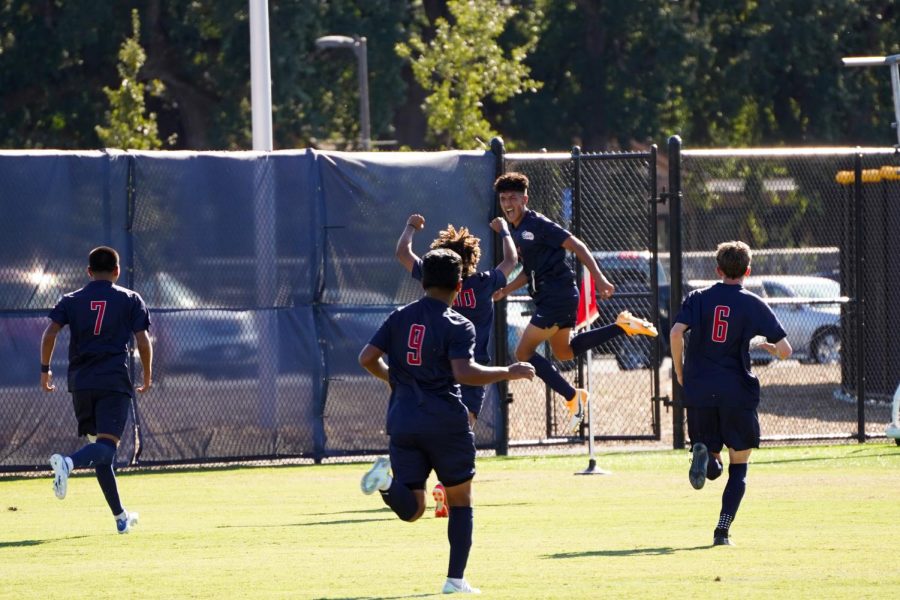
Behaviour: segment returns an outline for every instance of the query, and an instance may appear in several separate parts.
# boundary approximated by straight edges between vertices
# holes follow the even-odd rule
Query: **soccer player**
[[[590,272],[601,300],[609,299],[614,294],[614,287],[603,274],[585,244],[565,229],[541,214],[527,208],[529,180],[523,173],[509,172],[497,178],[494,184],[503,214],[512,227],[512,234],[523,268],[514,280],[495,294],[495,300],[500,300],[526,284],[537,308],[515,350],[516,359],[534,364],[537,375],[552,389],[564,398],[570,417],[569,430],[574,431],[582,420],[588,391],[572,387],[547,359],[535,351],[547,340],[555,357],[560,360],[570,360],[622,334],[656,336],[656,328],[649,322],[635,317],[627,310],[619,314],[614,324],[589,330],[570,338],[576,320],[580,294],[575,279],[575,274],[565,261],[567,251],[572,252]]]
[[[723,492],[719,520],[714,532],[714,545],[730,545],[729,528],[735,517],[745,491],[749,458],[753,448],[759,448],[760,432],[757,410],[760,397],[760,383],[752,373],[749,352],[751,339],[761,335],[768,341],[758,345],[777,358],[786,359],[793,353],[785,331],[772,311],[762,299],[742,287],[743,277],[750,275],[751,251],[748,245],[738,240],[719,244],[716,255],[716,271],[723,281],[708,288],[693,291],[686,298],[670,332],[672,357],[676,378],[683,387],[692,452],[689,480],[695,489],[702,489],[706,479],[714,480],[724,472],[720,454],[724,445],[729,449],[728,481]],[[685,331],[691,332],[685,356]]]
[[[50,365],[58,333],[67,324],[70,328],[68,390],[72,395],[79,436],[88,436],[89,443],[70,456],[53,454],[49,460],[54,473],[53,489],[58,499],[65,499],[68,477],[74,468],[93,467],[101,489],[114,516],[118,533],[129,533],[138,520],[138,513],[125,510],[120,501],[113,467],[116,450],[124,430],[131,403],[132,384],[127,367],[128,342],[133,334],[142,364],[143,384],[136,389],[143,394],[150,390],[152,383],[152,347],[148,332],[150,321],[148,311],[141,297],[134,291],[114,285],[120,275],[119,256],[114,249],[102,246],[90,251],[87,272],[91,280],[85,287],[63,296],[49,314],[50,322],[43,333],[41,344],[41,388],[48,393],[55,390]]]
[[[444,484],[449,507],[448,534],[450,553],[447,577],[443,593],[478,593],[464,578],[473,532],[472,481],[475,474],[475,444],[466,406],[462,403],[459,385],[482,386],[505,380],[534,378],[534,368],[525,362],[506,367],[485,367],[474,361],[475,326],[450,307],[462,287],[462,258],[452,250],[436,248],[422,257],[422,285],[426,293],[421,299],[395,311],[387,318],[359,355],[359,363],[374,376],[388,383],[391,390],[387,419],[390,458],[380,456],[361,480],[362,492],[371,494],[378,490],[384,502],[404,521],[413,522],[425,511],[425,483],[432,469]]]
[[[463,227],[458,230],[450,223],[432,242],[431,249],[446,248],[458,253],[463,260],[462,288],[453,303],[453,308],[473,323],[476,333],[475,361],[483,365],[491,365],[489,348],[494,315],[492,294],[505,285],[508,277],[517,265],[518,257],[505,220],[498,217],[490,222],[490,227],[501,236],[503,243],[503,260],[493,270],[477,272],[478,263],[481,255],[480,240]],[[421,214],[411,214],[397,243],[395,256],[413,278],[422,281],[422,260],[412,251],[412,240],[416,231],[424,228],[425,220]],[[473,427],[482,406],[485,395],[485,387],[461,385],[462,401],[469,411],[470,423]],[[435,517],[447,517],[449,513],[446,504],[446,490],[440,482],[434,487],[433,496],[436,502]]]

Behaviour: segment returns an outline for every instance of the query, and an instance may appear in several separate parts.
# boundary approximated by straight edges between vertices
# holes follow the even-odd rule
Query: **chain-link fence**
[[[894,150],[818,150],[780,149],[776,150],[686,150],[682,153],[681,278],[684,293],[710,284],[716,279],[714,249],[718,243],[736,238],[748,242],[753,250],[752,272],[744,287],[765,299],[784,326],[795,352],[792,361],[775,361],[763,351],[751,351],[754,369],[763,387],[759,410],[764,439],[844,438],[883,435],[891,407],[887,401],[900,381],[900,345],[888,334],[889,308],[900,290],[900,276],[896,268],[899,247],[895,233],[900,213],[896,172],[897,158]]]
[[[616,287],[614,298],[600,304],[600,318],[591,325],[596,327],[612,323],[623,309],[658,322],[660,294],[667,295],[662,305],[668,305],[666,276],[658,267],[656,251],[656,148],[652,152],[584,154],[577,150],[571,154],[505,154],[502,170],[522,172],[529,177],[529,207],[568,229],[586,244],[604,273]],[[659,439],[659,358],[663,352],[658,339],[620,337],[593,351],[592,369],[593,435],[598,439]],[[562,429],[569,418],[562,401],[547,386],[528,382],[513,382],[508,432],[510,445],[524,445],[554,441],[580,441]],[[532,314],[533,305],[524,290],[507,300],[508,347],[511,355]],[[573,385],[584,385],[586,361],[554,361],[555,365]],[[568,255],[569,266],[581,277],[582,268],[575,255]],[[552,356],[547,345],[538,350],[546,356]]]

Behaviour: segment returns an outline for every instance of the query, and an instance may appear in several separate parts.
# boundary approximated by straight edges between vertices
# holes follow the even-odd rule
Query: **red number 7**
[[[90,309],[93,311],[98,311],[95,323],[94,330],[94,335],[99,335],[100,333],[106,306],[106,301],[90,301]]]

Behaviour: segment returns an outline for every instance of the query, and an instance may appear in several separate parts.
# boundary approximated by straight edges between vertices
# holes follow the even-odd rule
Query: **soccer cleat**
[[[586,389],[576,388],[575,395],[570,399],[565,402],[566,407],[570,415],[567,431],[576,432],[584,417],[585,406],[588,399],[588,393]]]
[[[369,495],[380,489],[386,489],[389,484],[390,478],[389,472],[390,466],[390,460],[386,457],[378,457],[371,468],[366,472],[361,481],[361,489],[364,494]]]
[[[50,459],[49,463],[54,472],[54,476],[53,487],[56,497],[61,500],[66,498],[68,477],[73,467],[69,458],[59,454],[53,454]]]
[[[460,593],[480,594],[481,590],[473,587],[464,579],[454,579],[448,577],[441,592],[445,594]]]
[[[706,480],[707,471],[709,456],[706,445],[699,443],[695,443],[692,448],[692,454],[691,465],[689,471],[689,479],[692,486],[698,490],[703,488]]]
[[[656,327],[649,321],[634,316],[627,310],[621,312],[618,316],[615,323],[626,332],[628,336],[641,335],[656,337],[658,334]]]
[[[435,501],[435,512],[434,514],[435,518],[449,518],[449,510],[446,504],[446,494],[444,486],[439,481],[433,489],[433,497]]]
[[[716,529],[714,535],[713,546],[731,546],[733,545],[729,537],[728,531],[724,530]]]
[[[135,512],[129,512],[126,510],[120,515],[116,517],[116,526],[118,534],[126,534],[130,532],[132,528],[138,524],[139,518],[139,514]]]

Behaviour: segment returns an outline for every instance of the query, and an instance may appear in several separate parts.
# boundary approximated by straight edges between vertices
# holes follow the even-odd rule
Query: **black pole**
[[[862,154],[856,154],[854,162],[854,201],[856,209],[855,236],[855,263],[854,276],[856,291],[856,356],[857,366],[856,373],[858,430],[857,435],[858,442],[863,444],[866,440],[865,423],[865,368],[864,332],[866,327],[865,318],[865,286],[864,275],[865,261],[864,257],[865,247],[863,240],[863,228],[864,214],[862,176]]]
[[[669,171],[668,175],[669,191],[667,198],[669,202],[669,241],[671,278],[670,293],[670,322],[678,314],[682,297],[682,260],[681,201],[682,197],[681,178],[681,155],[682,141],[678,135],[669,137],[668,146]],[[673,430],[673,449],[683,449],[685,444],[683,395],[681,387],[678,383],[673,370],[672,383]],[[663,335],[668,335],[668,332],[659,332]]]
[[[501,365],[511,364],[508,346],[507,302],[505,299],[495,304],[495,311],[493,329],[496,364]],[[509,405],[512,401],[512,397],[508,390],[508,384],[505,380],[497,383],[497,389],[500,414],[500,425],[496,437],[496,452],[498,456],[508,455],[509,441]],[[489,144],[495,159],[495,177],[499,177],[504,171],[504,164],[505,146],[501,137],[494,137]],[[503,252],[501,238],[496,235],[492,235],[494,264],[498,263]],[[494,201],[491,213],[492,218],[500,216],[498,197],[494,193]]]

